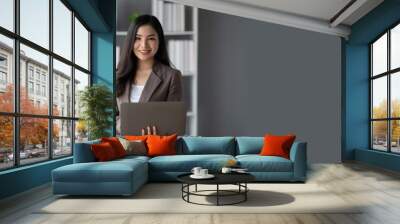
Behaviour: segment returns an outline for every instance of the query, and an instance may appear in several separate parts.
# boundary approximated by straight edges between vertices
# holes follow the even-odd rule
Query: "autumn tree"
[[[374,139],[377,138],[386,138],[387,134],[387,121],[375,121],[373,127],[373,131]],[[374,107],[373,108],[373,118],[386,118],[388,117],[387,108],[387,102],[386,100],[379,102],[378,106]],[[400,137],[400,122],[398,121],[391,121],[392,137],[392,141],[398,141]],[[394,99],[391,103],[391,117],[394,117],[399,118],[400,116],[400,102],[398,99]]]
[[[20,120],[20,148],[24,149],[26,145],[33,145],[42,144],[43,146],[47,143],[48,135],[48,118],[43,118],[21,117]],[[13,145],[13,116],[0,116],[0,147],[12,149]],[[21,113],[26,114],[36,114],[47,115],[48,111],[47,104],[34,105],[34,103],[30,100],[27,92],[24,87],[20,87],[20,107]],[[14,99],[13,95],[14,89],[12,84],[7,86],[6,92],[0,94],[0,107],[2,112],[13,112],[14,103]],[[59,128],[55,125],[53,128],[53,138],[58,137],[59,133]],[[55,113],[59,114],[59,111],[55,109]]]

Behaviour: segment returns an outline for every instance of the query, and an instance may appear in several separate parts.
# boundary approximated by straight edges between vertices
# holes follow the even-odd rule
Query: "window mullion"
[[[391,73],[387,74],[387,103],[387,117],[389,118],[387,123],[388,147],[388,152],[391,152],[391,122],[390,118],[392,117],[391,114]],[[390,29],[387,33],[387,71],[391,70],[390,69]]]
[[[370,149],[373,149],[373,120],[372,122],[373,116],[373,97],[372,99],[373,93],[373,81],[372,77],[373,67],[373,50],[372,43],[369,47],[370,50],[369,61],[370,66],[369,67],[370,71],[369,72],[370,77],[369,78],[369,101],[369,116],[370,120],[369,125],[369,132],[370,130],[369,141]]]
[[[71,43],[72,48],[71,50],[72,62],[73,66],[71,67],[72,71],[71,76],[71,89],[72,93],[71,97],[72,102],[71,109],[71,117],[75,118],[75,23],[74,19],[75,17],[75,13],[76,12],[72,11],[71,19],[72,27],[71,31],[72,29],[71,36],[72,34]],[[72,155],[74,154],[75,132],[76,121],[74,119],[71,123],[72,127],[71,134],[71,147]]]
[[[49,55],[49,64],[48,79],[48,83],[49,83],[48,87],[49,95],[48,93],[49,103],[49,108],[48,112],[50,117],[49,116],[48,123],[48,145],[49,159],[53,159],[53,118],[52,120],[53,112],[53,91],[52,93],[53,87],[53,59],[52,55]],[[49,0],[49,48],[50,52],[53,52],[53,0]]]
[[[15,37],[14,42],[14,69],[13,67],[14,72],[14,130],[13,128],[14,134],[13,136],[14,140],[14,166],[19,166],[20,162],[20,155],[19,150],[20,140],[19,135],[20,137],[20,118],[16,115],[20,113],[20,107],[19,103],[20,95],[20,46],[19,39]],[[20,0],[14,0],[14,30],[18,36],[20,32],[20,19],[19,14],[20,4]]]

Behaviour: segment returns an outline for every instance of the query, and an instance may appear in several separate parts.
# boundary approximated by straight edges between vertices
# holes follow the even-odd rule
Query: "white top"
[[[137,101],[138,103],[142,92],[144,88],[144,85],[138,85],[132,84],[130,98],[130,102],[136,103]]]

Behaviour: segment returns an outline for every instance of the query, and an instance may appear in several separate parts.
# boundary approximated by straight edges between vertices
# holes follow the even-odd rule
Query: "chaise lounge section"
[[[267,182],[283,181],[288,182],[304,182],[306,178],[307,159],[306,142],[296,142],[291,146],[290,159],[274,156],[259,156],[260,151],[263,145],[263,137],[180,137],[176,143],[177,155],[151,157],[143,156],[128,156],[124,158],[105,162],[96,162],[90,146],[100,142],[96,141],[75,144],[74,163],[69,165],[58,168],[52,171],[53,183],[53,194],[82,195],[132,195],[143,185],[149,181],[155,182],[166,181],[176,181],[176,177],[181,174],[190,172],[193,167],[199,166],[208,169],[212,172],[217,172],[231,160],[236,160],[241,167],[246,169],[256,177],[256,181]]]

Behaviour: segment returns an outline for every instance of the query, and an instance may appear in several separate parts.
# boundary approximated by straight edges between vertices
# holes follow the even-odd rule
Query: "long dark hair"
[[[162,27],[159,21],[155,16],[149,15],[142,15],[137,17],[134,22],[130,25],[121,54],[120,60],[118,64],[116,74],[117,74],[116,81],[117,85],[116,92],[116,96],[119,97],[124,93],[127,82],[131,82],[136,72],[138,59],[133,52],[133,46],[136,36],[138,30],[140,26],[146,25],[150,25],[157,32],[159,41],[159,45],[158,50],[155,55],[155,60],[170,67],[170,62],[166,46],[164,34]]]

